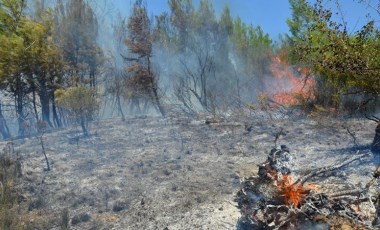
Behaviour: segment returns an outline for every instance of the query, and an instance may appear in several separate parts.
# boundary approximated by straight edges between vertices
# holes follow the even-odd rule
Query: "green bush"
[[[84,135],[88,135],[88,126],[89,122],[93,120],[99,110],[99,102],[97,98],[96,91],[87,87],[79,85],[79,86],[71,87],[67,89],[60,89],[55,91],[55,96],[58,107],[59,106],[65,110],[71,118],[73,118],[75,122],[81,126]]]

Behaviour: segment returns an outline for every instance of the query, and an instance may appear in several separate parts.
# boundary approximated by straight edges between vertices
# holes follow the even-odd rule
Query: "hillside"
[[[326,120],[318,122],[311,120],[298,120],[236,119],[222,120],[201,118],[193,120],[189,118],[130,117],[123,122],[117,119],[102,120],[92,124],[89,137],[79,136],[79,131],[75,127],[47,133],[43,136],[44,145],[51,164],[51,171],[44,171],[45,163],[39,138],[33,137],[13,141],[14,148],[22,157],[22,167],[23,175],[20,182],[22,193],[21,209],[25,212],[21,220],[30,219],[41,229],[60,229],[64,209],[68,210],[70,229],[236,229],[240,212],[234,200],[241,178],[254,175],[257,171],[257,164],[264,161],[270,149],[274,147],[274,135],[283,129],[283,133],[276,144],[288,145],[291,155],[291,165],[296,177],[314,168],[335,164],[358,153],[354,148],[353,140],[346,127],[355,135],[362,153],[370,151],[366,146],[371,142],[374,134],[374,124],[366,120]],[[354,187],[369,181],[379,159],[370,157],[344,168],[328,178],[316,178],[317,182],[326,190]],[[9,142],[1,142],[2,147],[10,146]],[[251,131],[247,131],[246,126],[252,126]]]

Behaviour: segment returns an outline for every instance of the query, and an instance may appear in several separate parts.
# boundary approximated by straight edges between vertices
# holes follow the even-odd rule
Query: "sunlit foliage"
[[[348,32],[345,25],[335,22],[332,18],[332,11],[323,6],[323,1],[318,0],[315,5],[310,5],[304,0],[291,0],[290,2],[293,12],[292,18],[288,22],[292,36],[289,37],[288,43],[290,52],[289,54],[290,60],[294,63],[310,67],[314,72],[318,74],[318,103],[335,107],[339,106],[342,95],[348,94],[369,95],[378,95],[380,92],[380,51],[379,47],[380,43],[380,34],[378,30],[374,25],[374,21],[371,20],[359,30],[353,33]]]
[[[88,128],[89,122],[93,120],[97,114],[99,107],[99,100],[97,99],[96,92],[92,89],[82,85],[78,86],[74,86],[64,90],[63,89],[59,89],[55,91],[55,96],[57,104],[68,112],[69,116],[77,122],[81,127],[84,135],[88,135]]]

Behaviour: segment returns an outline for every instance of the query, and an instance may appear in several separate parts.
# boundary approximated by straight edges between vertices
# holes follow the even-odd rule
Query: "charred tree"
[[[188,111],[194,112],[198,109],[194,105],[194,98],[199,103],[204,110],[211,112],[212,108],[212,94],[213,90],[210,83],[210,79],[215,77],[216,73],[214,59],[209,49],[207,46],[200,48],[195,46],[192,51],[189,55],[196,59],[195,63],[188,63],[182,59],[181,61],[183,72],[179,79],[177,84],[175,87],[175,94],[177,98]]]
[[[163,116],[165,116],[165,112],[161,104],[160,98],[158,90],[157,77],[151,68],[152,46],[152,38],[151,23],[147,15],[146,7],[140,1],[136,1],[133,8],[132,13],[128,20],[127,27],[129,31],[128,38],[124,41],[132,55],[132,57],[123,57],[128,63],[127,72],[128,76],[125,82],[128,92],[126,92],[127,98],[130,102],[132,107],[136,107],[137,110],[140,110],[140,101],[144,101],[144,110],[146,110],[149,103],[153,104]]]

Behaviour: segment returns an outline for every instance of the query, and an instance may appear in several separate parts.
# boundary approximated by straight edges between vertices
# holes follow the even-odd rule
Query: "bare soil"
[[[239,188],[241,178],[251,176],[257,173],[257,164],[264,161],[271,148],[275,147],[275,136],[282,128],[285,135],[281,135],[276,144],[284,144],[289,147],[292,158],[291,165],[295,175],[302,175],[313,169],[338,163],[354,155],[368,151],[374,135],[375,124],[367,120],[348,120],[326,119],[317,121],[308,119],[291,120],[245,119],[216,120],[206,125],[206,118],[192,119],[184,117],[169,118],[149,117],[132,117],[123,122],[119,119],[102,120],[92,124],[89,137],[82,137],[76,128],[62,130],[46,133],[43,138],[47,154],[51,164],[51,171],[44,171],[45,163],[39,139],[34,137],[13,141],[16,151],[23,157],[23,177],[20,185],[23,192],[22,206],[25,211],[24,215],[35,216],[36,225],[46,229],[61,229],[64,210],[68,210],[69,229],[236,229],[240,213],[234,200],[235,195]],[[372,177],[372,173],[380,161],[375,157],[357,162],[331,175],[314,179],[327,193],[365,185]],[[353,137],[347,131],[347,127],[355,136],[359,145],[354,145]],[[0,142],[1,146],[5,147],[8,142]],[[252,126],[251,132],[246,130],[248,126]]]

